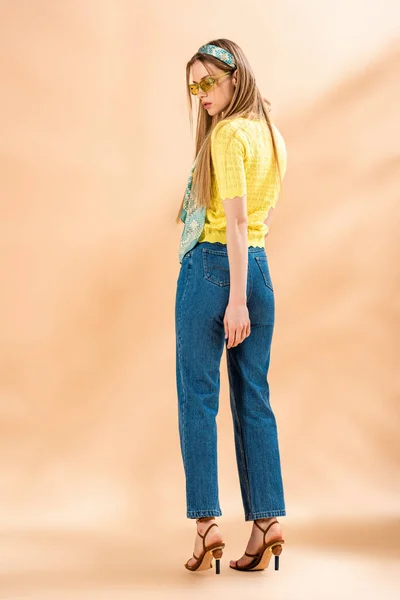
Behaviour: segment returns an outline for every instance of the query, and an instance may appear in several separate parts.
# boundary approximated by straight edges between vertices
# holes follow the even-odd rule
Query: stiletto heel
[[[195,571],[205,570],[211,568],[212,568],[212,559],[215,558],[216,562],[216,574],[220,574],[220,559],[222,556],[225,543],[223,542],[216,542],[207,546],[205,542],[206,536],[213,526],[219,526],[214,521],[208,528],[203,535],[197,532],[199,536],[203,538],[203,551],[198,558],[193,552],[193,558],[195,558],[197,562],[192,565],[188,565],[189,560],[184,565],[188,570]],[[212,519],[213,517],[206,517],[195,520],[198,522]]]
[[[279,523],[277,519],[273,520],[265,530],[255,521],[255,525],[264,533],[263,544],[262,548],[256,554],[252,554],[245,552],[244,554],[253,558],[253,560],[247,565],[243,566],[239,566],[237,561],[235,561],[235,566],[230,564],[229,566],[235,570],[246,571],[252,571],[263,570],[268,567],[268,566],[273,553],[275,556],[275,570],[279,570],[279,556],[282,551],[282,544],[284,544],[285,540],[281,538],[271,540],[267,545],[265,542],[265,535],[274,523]]]
[[[222,549],[219,548],[212,551],[212,553],[213,555],[216,560],[216,574],[220,574],[220,558],[222,557],[223,553]]]
[[[272,552],[275,556],[275,570],[279,570],[279,557],[282,551],[282,547],[280,544],[271,548],[272,550]]]

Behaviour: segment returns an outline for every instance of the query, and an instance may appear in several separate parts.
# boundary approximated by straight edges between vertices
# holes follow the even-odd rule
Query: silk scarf
[[[189,177],[184,196],[184,200],[180,217],[182,222],[184,223],[184,227],[181,236],[179,247],[179,262],[182,263],[182,260],[186,253],[195,246],[202,232],[204,226],[206,213],[206,206],[199,207],[193,195],[192,190],[193,172],[197,162],[198,156],[197,155],[190,171]]]

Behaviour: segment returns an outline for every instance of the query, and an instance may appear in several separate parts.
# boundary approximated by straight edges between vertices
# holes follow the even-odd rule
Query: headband
[[[198,52],[211,55],[217,58],[228,65],[234,67],[236,67],[235,61],[233,55],[228,51],[218,46],[210,44],[206,44],[199,48]]]

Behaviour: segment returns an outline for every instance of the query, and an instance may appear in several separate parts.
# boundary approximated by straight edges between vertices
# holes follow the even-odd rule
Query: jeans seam
[[[286,510],[287,509],[283,508],[282,509],[278,509],[266,511],[250,512],[246,513],[245,515],[246,519],[251,520],[276,516],[286,516]]]
[[[220,511],[216,509],[198,509],[194,510],[189,510],[188,513],[195,514],[193,513],[206,512],[212,512],[219,513]]]
[[[184,381],[182,363],[181,338],[181,316],[182,312],[181,309],[185,296],[187,290],[190,272],[190,263],[191,259],[190,254],[188,258],[189,262],[181,300],[178,309],[178,344],[180,367],[180,372],[181,382],[183,393],[183,402],[181,418],[182,420],[182,436],[183,456],[186,470],[186,417],[186,409],[187,395],[185,386]]]
[[[222,516],[222,511],[217,509],[198,509],[196,510],[188,510],[187,513],[187,517],[190,518],[212,516]]]
[[[246,303],[248,303],[249,302],[252,295],[253,289],[253,281],[250,268],[248,263],[248,270],[250,282],[250,292]]]
[[[238,436],[241,451],[243,460],[246,483],[248,499],[250,505],[252,508],[252,501],[250,483],[248,473],[248,467],[247,462],[246,455],[244,451],[243,437],[242,428],[241,422],[239,418],[235,400],[233,401],[234,409],[238,425],[239,433],[239,438]],[[230,381],[230,386],[234,389],[233,381]],[[231,379],[231,375],[229,375],[229,379]],[[229,359],[232,360],[232,357]],[[229,369],[228,372],[229,374]]]
[[[273,286],[268,282],[265,274],[263,270],[259,261],[260,257],[255,257],[258,267],[260,270],[262,274],[264,281],[265,285],[273,292],[274,292]],[[262,258],[260,259],[264,261],[265,262],[267,262],[268,261]],[[269,272],[268,262],[267,265],[268,270]]]

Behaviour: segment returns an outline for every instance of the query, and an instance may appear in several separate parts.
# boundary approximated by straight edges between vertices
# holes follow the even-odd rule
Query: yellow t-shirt
[[[247,195],[248,233],[248,246],[264,247],[265,236],[268,232],[268,227],[264,222],[271,206],[275,207],[280,192],[279,177],[275,179],[276,169],[273,159],[273,147],[270,133],[267,123],[261,119],[251,120],[241,116],[231,120],[221,120],[215,127],[211,135],[211,156],[212,160],[211,171],[211,206],[207,208],[204,227],[198,241],[219,242],[226,244],[226,218],[222,200]],[[273,124],[282,178],[286,171],[287,156],[285,143],[277,127]]]

